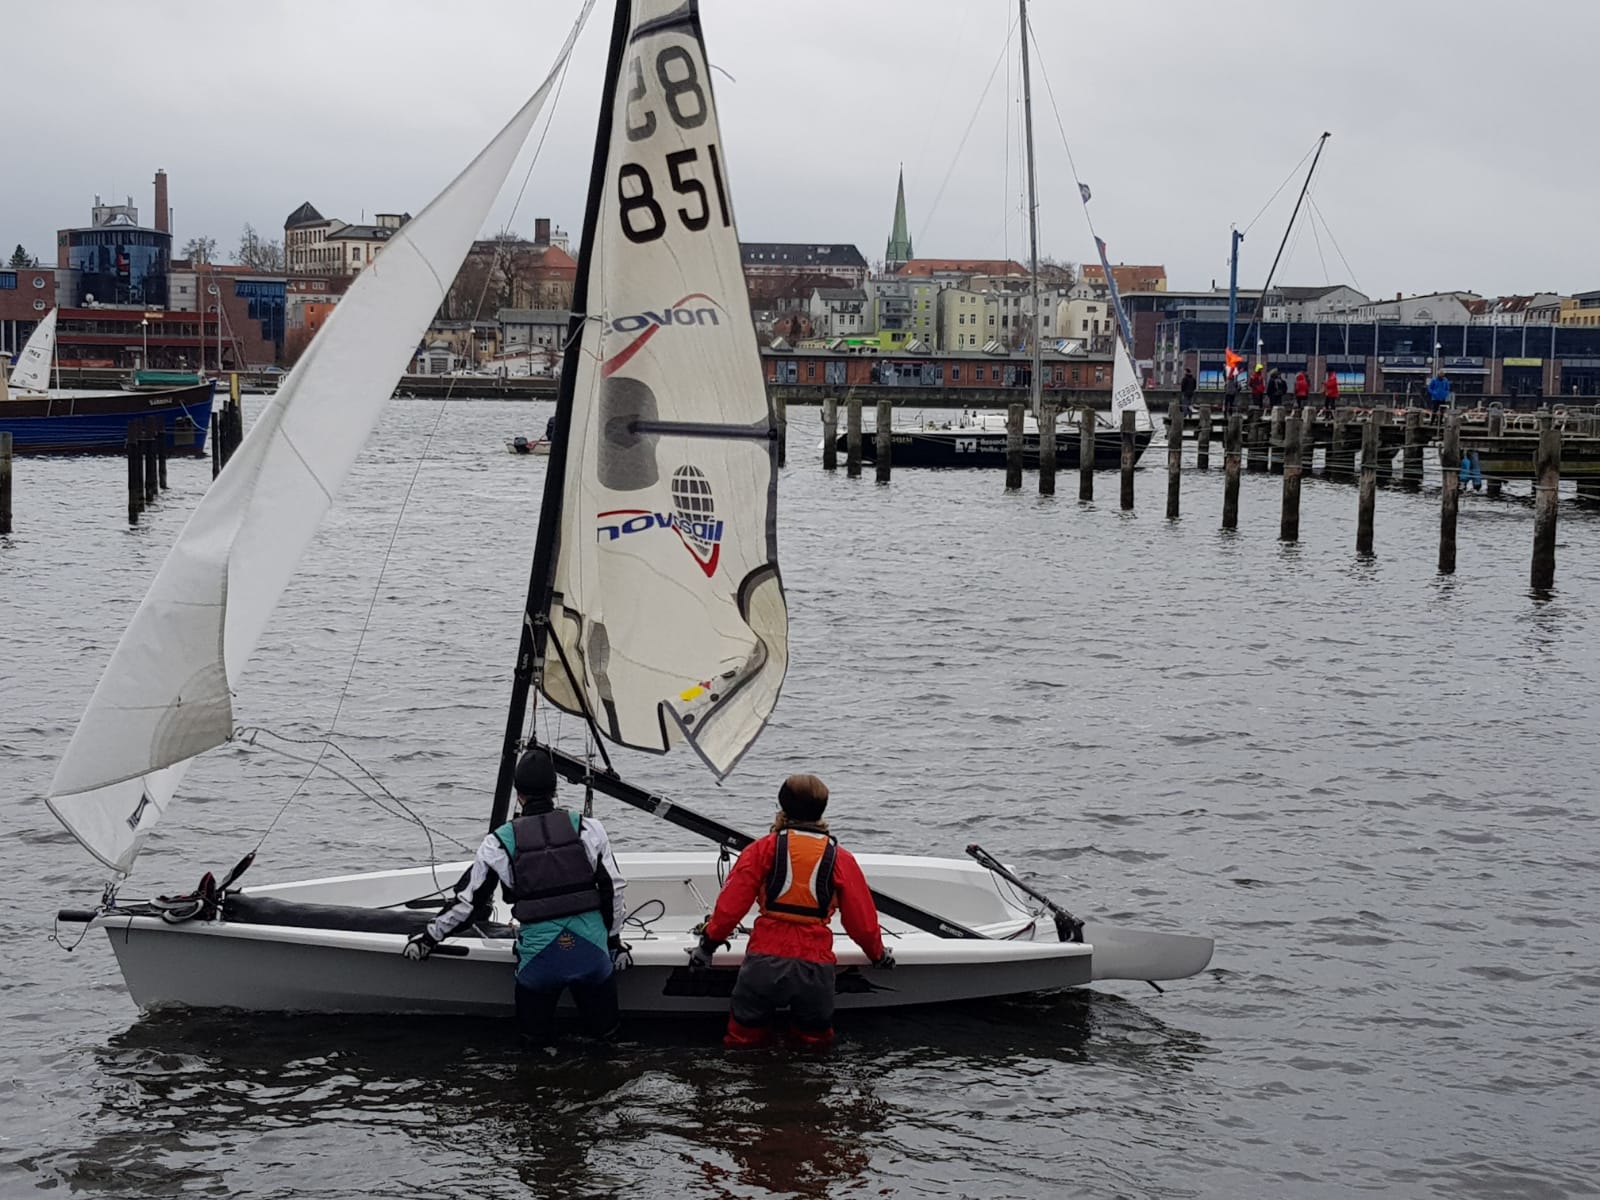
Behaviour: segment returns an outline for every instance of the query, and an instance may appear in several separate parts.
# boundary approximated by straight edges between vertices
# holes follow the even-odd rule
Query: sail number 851
[[[679,129],[695,129],[704,124],[710,112],[707,97],[700,81],[693,56],[681,46],[667,46],[656,55],[653,72],[668,114]],[[622,232],[631,242],[644,243],[659,239],[667,230],[667,218],[649,171],[641,163],[623,163],[618,170],[619,215]],[[689,147],[665,155],[666,175],[673,194],[686,200],[674,213],[685,228],[695,233],[707,228],[713,217],[712,201],[705,182],[699,176],[701,150]],[[658,127],[657,111],[648,104],[648,91],[640,56],[630,60],[625,127],[627,138],[634,143],[651,137]],[[731,223],[719,155],[714,142],[704,146],[705,163],[715,195],[715,214],[725,228]]]

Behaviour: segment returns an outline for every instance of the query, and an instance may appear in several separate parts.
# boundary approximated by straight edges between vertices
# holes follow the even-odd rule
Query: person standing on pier
[[[1223,410],[1224,416],[1231,415],[1237,407],[1240,390],[1240,379],[1238,370],[1231,370],[1227,376],[1224,387],[1224,397]]]
[[[1186,369],[1180,384],[1180,391],[1182,399],[1182,407],[1185,417],[1193,414],[1193,401],[1197,386],[1197,382],[1192,370]]]
[[[1337,409],[1340,396],[1340,390],[1336,372],[1330,367],[1327,372],[1323,387],[1324,404],[1323,411],[1327,416],[1332,417]]]
[[[1296,398],[1296,410],[1303,409],[1307,404],[1309,396],[1309,379],[1307,373],[1303,370],[1297,373],[1294,385],[1294,394]]]
[[[1427,389],[1430,409],[1435,414],[1439,413],[1451,400],[1451,387],[1443,371],[1439,371],[1429,382]]]
[[[519,926],[515,946],[515,1005],[521,1034],[528,1043],[541,1046],[551,1039],[555,1009],[564,990],[570,989],[585,1030],[597,1038],[613,1035],[620,1024],[616,972],[632,965],[630,947],[619,939],[626,914],[624,883],[604,829],[597,820],[555,806],[557,775],[546,751],[535,747],[524,754],[515,767],[514,782],[520,807],[519,816],[490,832],[479,846],[466,879],[460,883],[450,906],[407,942],[402,952],[409,960],[424,961],[441,942],[490,906],[497,882],[503,888]]]
[[[1282,404],[1288,392],[1288,385],[1278,370],[1274,368],[1271,372],[1267,385],[1268,407],[1275,407]]]
[[[1250,378],[1249,385],[1251,397],[1251,405],[1258,410],[1265,409],[1266,381],[1263,366],[1258,363]]]
[[[690,955],[691,970],[710,969],[715,948],[723,944],[754,904],[760,908],[732,994],[725,1044],[734,1048],[758,1046],[770,1041],[775,1012],[786,1004],[790,1011],[789,1039],[805,1048],[822,1048],[832,1042],[836,962],[831,917],[837,911],[845,932],[878,969],[895,966],[892,952],[885,948],[871,891],[854,857],[831,836],[823,817],[829,797],[827,786],[815,775],[803,774],[788,777],[777,794],[780,807],[770,834],[743,848]]]

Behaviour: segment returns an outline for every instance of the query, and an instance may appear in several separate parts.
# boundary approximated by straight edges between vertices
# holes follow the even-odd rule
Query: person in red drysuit
[[[1324,401],[1324,411],[1331,415],[1337,407],[1340,396],[1340,388],[1336,373],[1331,367],[1327,372],[1323,389]]]
[[[1263,368],[1259,363],[1249,378],[1249,387],[1251,398],[1251,405],[1259,411],[1265,409],[1265,397],[1267,386]]]
[[[725,941],[754,904],[759,910],[733,992],[725,1042],[730,1048],[763,1044],[771,1038],[773,1017],[781,1006],[790,1008],[790,1038],[804,1046],[823,1047],[832,1041],[836,962],[831,918],[836,911],[846,932],[878,969],[894,967],[893,953],[885,948],[871,891],[854,857],[831,836],[822,817],[830,795],[824,782],[812,774],[790,776],[779,790],[780,811],[769,834],[743,849],[690,956],[692,969],[710,968],[714,949]]]
[[[1304,408],[1309,395],[1309,380],[1304,370],[1297,373],[1294,385],[1294,394],[1297,401],[1296,410]]]

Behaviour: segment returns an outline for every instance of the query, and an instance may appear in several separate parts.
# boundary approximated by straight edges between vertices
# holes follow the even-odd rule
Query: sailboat
[[[762,382],[699,15],[694,0],[617,0],[596,140],[564,372],[489,825],[505,820],[531,696],[581,717],[603,760],[548,747],[562,776],[708,838],[705,851],[619,853],[632,910],[633,967],[619,978],[621,1008],[636,1013],[725,1012],[743,941],[694,974],[687,958],[730,856],[753,839],[625,778],[609,764],[607,743],[661,754],[686,745],[719,780],[732,772],[775,708],[788,663],[788,615],[776,549],[777,424]],[[96,908],[61,915],[105,930],[136,1003],[347,1012],[510,1013],[511,932],[504,903],[417,965],[398,951],[443,903],[441,884],[467,865],[448,863],[257,886],[237,885],[251,855],[220,881],[177,900],[131,901],[121,891],[147,838],[170,809],[191,759],[228,740],[234,727],[233,694],[277,597],[366,439],[553,86],[595,1],[589,0],[544,84],[488,146],[362,273],[197,508],[112,657],[53,780],[49,807],[114,877]],[[1049,991],[1107,978],[1170,979],[1196,974],[1211,958],[1209,938],[1099,928],[1030,893],[1008,869],[974,848],[971,860],[859,853],[900,964],[891,979],[867,977],[861,954],[841,939],[838,1006],[879,1008]]]
[[[125,449],[130,421],[160,416],[163,436],[172,453],[201,455],[210,421],[214,383],[123,393],[66,393],[49,390],[59,309],[52,309],[28,338],[9,377],[0,369],[0,432],[11,433],[16,454],[69,453],[121,453]]]
[[[933,418],[916,425],[896,426],[891,432],[891,456],[895,467],[1005,467],[1007,460],[1007,418],[1005,413],[973,411],[947,419]],[[1030,394],[1031,403],[1023,424],[1023,467],[1038,468],[1041,440],[1039,424],[1044,376],[1040,301],[1037,211],[1038,205],[1035,168],[1027,0],[1018,0],[1026,152],[1032,312]],[[1153,438],[1154,425],[1128,351],[1132,336],[1103,247],[1097,237],[1113,308],[1117,315],[1120,335],[1114,348],[1111,411],[1109,421],[1096,416],[1096,427],[1114,435],[1120,431],[1122,411],[1135,412],[1134,457],[1136,463]],[[1055,435],[1058,470],[1072,470],[1080,467],[1081,433],[1076,412],[1061,413]],[[1121,464],[1120,441],[1110,437],[1096,439],[1093,469],[1117,469]],[[861,444],[863,461],[875,462],[875,440],[864,437]],[[847,450],[846,435],[837,435],[836,449]]]

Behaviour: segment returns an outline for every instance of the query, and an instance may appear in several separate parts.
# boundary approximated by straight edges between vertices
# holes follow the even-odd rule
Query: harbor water
[[[833,789],[832,828],[852,849],[955,856],[977,841],[1081,916],[1217,938],[1211,969],[1165,990],[1118,983],[1045,999],[840,1020],[838,1047],[825,1057],[725,1053],[716,1022],[633,1024],[617,1045],[522,1052],[507,1022],[136,1011],[103,936],[51,928],[56,908],[92,904],[106,875],[53,820],[40,799],[108,655],[210,474],[209,462],[173,461],[170,491],[130,530],[120,459],[18,460],[14,535],[0,542],[0,738],[7,819],[0,837],[0,1196],[333,1198],[530,1196],[819,1197],[1576,1196],[1600,1193],[1600,828],[1596,821],[1600,517],[1563,502],[1554,595],[1530,594],[1531,509],[1525,500],[1464,497],[1458,574],[1437,576],[1438,490],[1379,492],[1375,557],[1355,555],[1356,489],[1308,480],[1298,546],[1278,543],[1278,478],[1246,476],[1237,534],[1220,532],[1222,472],[1185,472],[1181,521],[1164,520],[1164,450],[1148,453],[1134,513],[1118,512],[1114,474],[1086,506],[1067,475],[1056,498],[1003,493],[1000,473],[898,472],[888,487],[821,471],[817,410],[795,409],[780,494],[780,555],[791,611],[791,667],[775,720],[722,788],[688,756],[618,755],[623,773],[744,829],[765,828],[783,775],[815,770]],[[235,703],[239,723],[268,732],[202,758],[124,893],[186,891],[266,838],[247,882],[346,873],[427,862],[430,838],[380,793],[305,768],[336,716],[335,742],[434,828],[433,852],[457,860],[482,836],[547,459],[506,454],[504,439],[543,431],[545,403],[401,401],[391,406],[275,616]],[[619,849],[692,847],[689,834],[597,798]],[[582,748],[576,722],[540,718],[542,731]]]

